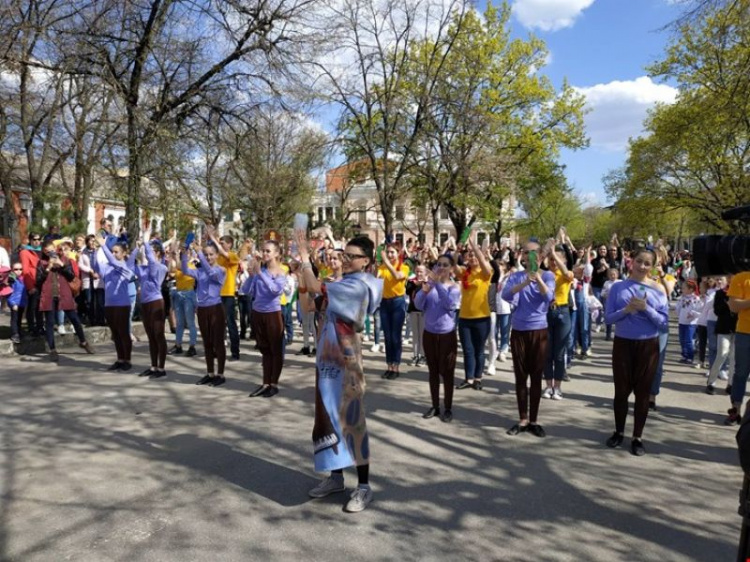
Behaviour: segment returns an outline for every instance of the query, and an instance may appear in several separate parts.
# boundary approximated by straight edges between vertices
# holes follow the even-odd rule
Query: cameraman
[[[727,425],[739,424],[741,420],[740,409],[745,393],[748,377],[750,373],[750,272],[741,272],[733,277],[727,295],[729,299],[728,305],[730,310],[738,315],[735,337],[735,369],[732,384],[732,390],[731,394],[732,408],[728,411],[729,415],[724,422]]]

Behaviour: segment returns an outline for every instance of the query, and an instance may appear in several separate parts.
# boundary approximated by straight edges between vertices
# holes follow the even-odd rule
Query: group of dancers
[[[538,419],[541,396],[562,398],[560,386],[565,377],[570,326],[571,291],[580,272],[577,264],[572,264],[566,238],[526,242],[498,285],[492,256],[469,236],[463,251],[439,253],[433,263],[420,265],[417,277],[412,276],[397,245],[385,246],[377,265],[373,241],[359,236],[333,249],[333,269],[315,258],[303,229],[293,235],[297,250],[295,270],[306,313],[302,318],[306,348],[312,335],[316,352],[316,386],[313,442],[315,469],[331,473],[309,493],[316,498],[345,490],[342,469],[356,465],[359,483],[344,507],[349,512],[363,511],[373,498],[368,478],[370,449],[365,416],[362,334],[368,319],[378,310],[386,339],[386,380],[397,379],[401,360],[401,331],[407,311],[405,297],[407,281],[412,284],[410,306],[421,315],[418,333],[411,334],[429,372],[430,407],[422,416],[452,422],[454,389],[482,390],[486,341],[493,331],[492,296],[510,305],[510,344],[519,421],[506,431],[512,437],[526,432],[541,438],[546,434]],[[110,371],[131,371],[132,341],[128,324],[131,306],[128,287],[136,277],[140,286],[141,316],[148,338],[151,365],[139,374],[154,379],[164,378],[167,347],[165,332],[166,315],[162,287],[171,268],[183,291],[195,291],[195,309],[204,350],[206,373],[195,384],[217,387],[225,384],[227,317],[226,298],[238,294],[250,296],[252,329],[262,358],[263,382],[249,395],[270,398],[278,394],[286,344],[282,301],[290,273],[277,240],[266,241],[246,259],[238,286],[238,259],[231,236],[218,238],[209,227],[205,243],[151,240],[147,231],[130,252],[124,243],[98,234],[95,242],[98,247],[92,266],[104,282],[105,314],[117,355]],[[644,455],[643,435],[654,379],[666,348],[663,335],[668,333],[670,282],[658,267],[659,255],[653,249],[641,248],[631,252],[628,279],[610,286],[603,320],[613,326],[614,431],[605,444],[614,448],[623,443],[630,394],[635,394],[635,414],[630,449],[633,455]],[[44,302],[50,299],[64,311],[73,279],[68,258],[45,249],[39,276]],[[750,279],[737,275],[728,294],[744,323],[750,313]],[[459,339],[464,357],[465,380],[455,384]],[[83,348],[93,354],[73,310],[70,317]],[[239,359],[239,349],[229,331],[231,356]],[[55,354],[53,336],[49,351]],[[548,381],[543,394],[542,378]]]

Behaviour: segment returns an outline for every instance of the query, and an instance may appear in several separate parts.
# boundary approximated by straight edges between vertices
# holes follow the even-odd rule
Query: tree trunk
[[[129,107],[127,112],[128,126],[128,170],[126,200],[126,226],[130,240],[135,241],[138,237],[140,232],[139,217],[139,201],[141,177],[140,174],[140,154],[138,142],[137,125],[134,108]]]

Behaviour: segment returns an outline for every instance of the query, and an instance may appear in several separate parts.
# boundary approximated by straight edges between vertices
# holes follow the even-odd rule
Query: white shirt
[[[0,267],[10,268],[11,267],[9,255],[6,249],[2,246],[0,246]]]

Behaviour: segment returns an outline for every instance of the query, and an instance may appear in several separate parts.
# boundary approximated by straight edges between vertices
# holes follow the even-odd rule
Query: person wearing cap
[[[136,273],[140,282],[140,291],[141,304],[140,313],[142,322],[148,338],[151,366],[138,375],[147,376],[152,379],[160,378],[166,375],[165,366],[167,347],[165,332],[166,312],[161,288],[168,270],[162,259],[164,254],[160,241],[149,241],[150,234],[147,229],[143,234],[143,240],[140,251],[142,257],[136,266]]]

